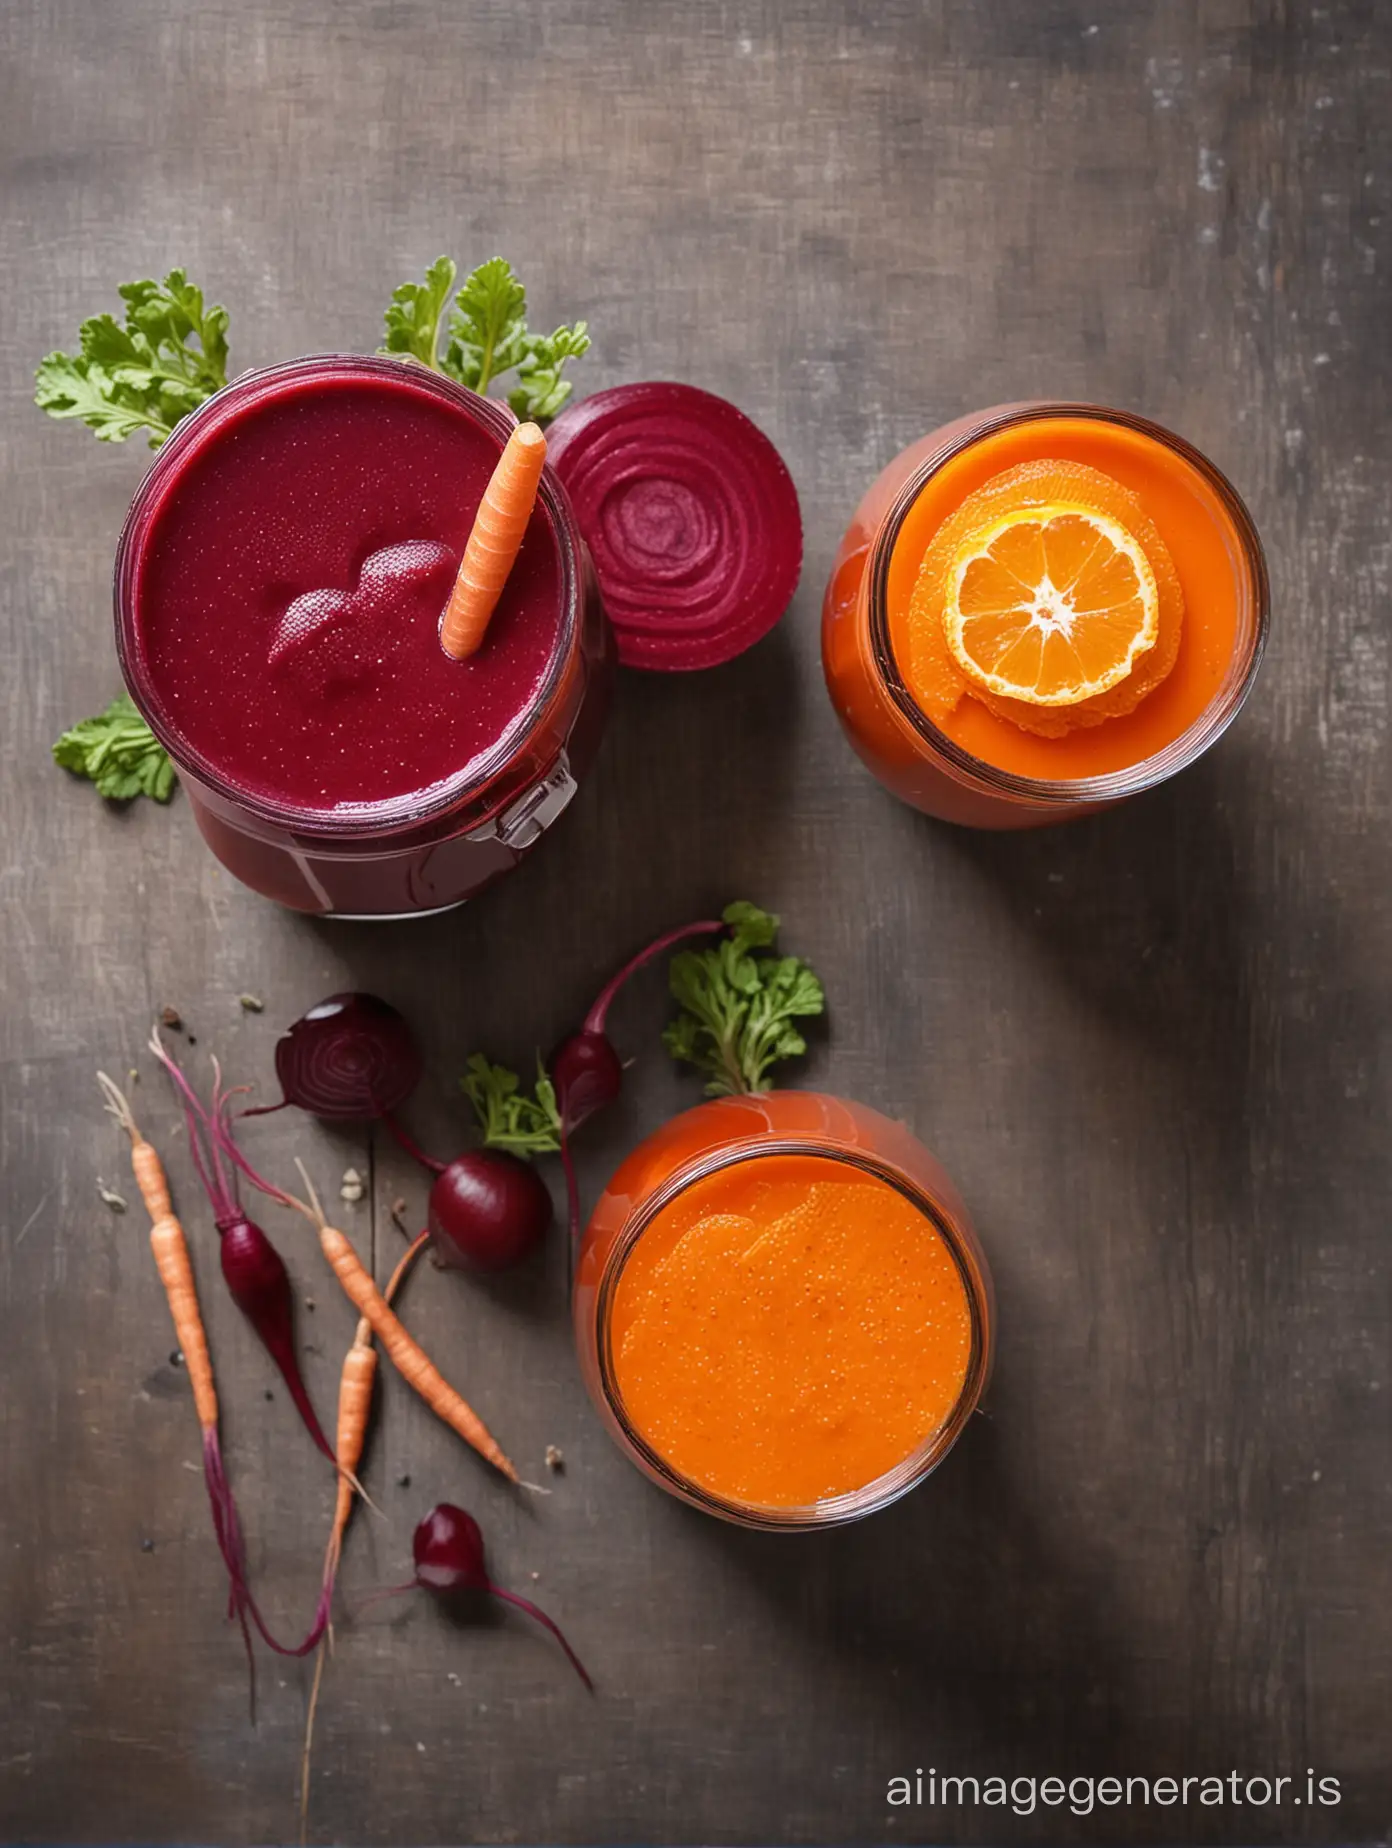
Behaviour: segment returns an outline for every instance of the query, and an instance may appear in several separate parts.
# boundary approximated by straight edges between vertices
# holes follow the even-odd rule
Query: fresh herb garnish
[[[492,1064],[482,1053],[476,1053],[467,1060],[468,1072],[459,1081],[478,1118],[485,1145],[525,1156],[559,1152],[561,1124],[554,1088],[538,1059],[534,1097],[523,1090],[517,1075],[504,1067]]]
[[[572,393],[573,383],[561,375],[568,360],[583,355],[591,345],[585,321],[560,325],[550,336],[531,333],[526,324],[526,289],[508,262],[497,256],[471,272],[460,286],[448,316],[443,353],[440,349],[445,308],[458,273],[453,259],[442,256],[427,268],[424,283],[405,282],[394,293],[385,315],[386,339],[383,352],[408,355],[481,394],[506,373],[516,374],[507,402],[519,417],[542,423],[554,417]]]
[[[37,368],[35,400],[51,417],[82,420],[104,442],[124,441],[143,428],[153,449],[161,446],[181,419],[226,383],[228,311],[216,305],[205,308],[202,291],[188,282],[185,271],[174,269],[159,283],[149,279],[123,284],[118,291],[125,305],[125,326],[109,313],[82,322],[77,355],[54,351]]]
[[[662,1035],[671,1056],[696,1066],[707,1077],[706,1094],[716,1096],[761,1092],[768,1088],[768,1074],[774,1063],[806,1053],[806,1042],[794,1021],[821,1015],[825,1004],[823,985],[807,963],[796,957],[777,955],[773,949],[780,919],[744,901],[736,901],[721,914],[731,933],[709,949],[682,951],[672,959],[669,987],[681,1010]]]
[[[52,747],[54,760],[61,766],[93,782],[99,794],[112,801],[124,801],[143,794],[165,804],[170,799],[176,780],[172,762],[127,694],[121,694],[102,713],[82,721],[63,734]]]

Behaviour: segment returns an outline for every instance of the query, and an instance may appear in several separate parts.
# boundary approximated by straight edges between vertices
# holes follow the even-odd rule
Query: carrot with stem
[[[346,1354],[340,1380],[336,1437],[340,1474],[334,1515],[324,1561],[325,1598],[331,1601],[347,1527],[352,1513],[356,1477],[369,1420],[378,1363],[371,1324],[365,1317],[359,1319],[354,1340]],[[301,1840],[303,1845],[307,1829],[310,1761],[315,1720],[326,1656],[334,1635],[331,1621],[320,1640],[310,1696],[302,1755],[300,1804]],[[428,1230],[418,1235],[407,1248],[381,1295],[389,1306],[429,1236]]]
[[[426,1404],[451,1428],[513,1484],[521,1482],[516,1469],[477,1414],[441,1374],[394,1313],[346,1236],[328,1223],[303,1163],[297,1163],[309,1195],[309,1206],[287,1194],[280,1197],[315,1223],[323,1253],[346,1295],[365,1320],[400,1374]]]
[[[243,1536],[232,1490],[226,1475],[219,1441],[219,1408],[213,1368],[186,1237],[174,1210],[166,1174],[158,1153],[141,1132],[127,1098],[106,1073],[96,1074],[108,1109],[129,1140],[132,1170],[151,1221],[150,1245],[167,1298],[177,1340],[187,1370],[203,1438],[204,1473],[216,1538],[229,1577],[229,1612],[238,1621],[248,1661],[252,1717],[255,1713],[255,1668],[249,1620],[272,1649],[283,1655],[305,1655],[317,1644],[327,1621],[327,1608],[322,1596],[308,1638],[295,1650],[280,1644],[267,1628],[250,1589]]]
[[[526,422],[513,429],[486,488],[467,541],[461,565],[440,628],[440,645],[455,660],[464,661],[477,653],[520,549],[533,511],[546,454],[546,439],[537,423]]]

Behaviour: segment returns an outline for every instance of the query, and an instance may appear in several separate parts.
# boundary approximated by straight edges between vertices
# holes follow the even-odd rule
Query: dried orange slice
[[[950,650],[967,678],[997,695],[1048,707],[1073,705],[1111,689],[1129,675],[1140,656],[1154,646],[1158,633],[1158,595],[1153,571],[1140,544],[1121,522],[1080,502],[1055,502],[1011,509],[968,536],[950,565],[945,586],[944,628]]]
[[[1087,464],[1045,458],[1006,469],[972,492],[938,529],[923,560],[911,600],[903,666],[910,691],[930,719],[941,724],[966,694],[976,698],[997,716],[1031,732],[1052,738],[1129,713],[1170,674],[1178,654],[1184,616],[1184,599],[1177,572],[1157,528],[1132,490]],[[1038,703],[1034,686],[1007,694],[969,673],[948,640],[949,589],[958,559],[980,550],[979,537],[1000,525],[1037,526],[1050,508],[1083,509],[1091,517],[1124,530],[1144,558],[1154,584],[1155,630],[1150,646],[1136,650],[1128,669],[1111,678],[1106,690],[1047,705]],[[1085,528],[1077,526],[1059,530],[1057,577],[1067,577],[1064,558],[1074,556]]]

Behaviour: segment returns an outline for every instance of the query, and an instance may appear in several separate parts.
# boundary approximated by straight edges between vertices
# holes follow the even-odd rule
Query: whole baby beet
[[[502,1150],[484,1148],[467,1151],[443,1168],[432,1188],[428,1208],[428,1224],[435,1260],[441,1267],[488,1273],[500,1272],[524,1260],[540,1245],[551,1222],[553,1209],[549,1191],[530,1162]]]
[[[483,1537],[477,1522],[466,1511],[450,1503],[438,1504],[416,1527],[413,1538],[414,1584],[443,1597],[469,1592],[485,1593],[523,1610],[553,1635],[586,1687],[593,1693],[593,1681],[557,1625],[532,1602],[495,1584],[488,1575]]]

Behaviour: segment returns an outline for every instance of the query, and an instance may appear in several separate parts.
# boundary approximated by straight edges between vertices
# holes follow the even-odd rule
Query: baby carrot
[[[519,425],[510,435],[479,506],[440,631],[440,642],[446,653],[461,662],[477,652],[521,546],[533,510],[546,454],[546,439],[538,425],[530,422]]]
[[[512,1483],[520,1481],[516,1469],[476,1413],[442,1375],[393,1312],[347,1238],[326,1221],[306,1175],[321,1248],[343,1289],[370,1327],[400,1374],[425,1402],[441,1418]]]
[[[378,1364],[370,1322],[360,1317],[353,1342],[346,1355],[341,1375],[336,1436],[336,1451],[340,1469],[335,1510],[324,1562],[325,1597],[331,1598],[347,1526],[352,1510],[356,1471],[361,1460]],[[333,1633],[331,1623],[320,1641],[309,1702],[302,1755],[300,1803],[302,1845],[306,1838],[309,1795],[309,1776],[313,1734],[327,1648]],[[389,1306],[408,1271],[430,1236],[424,1231],[409,1245],[382,1294]]]
[[[204,1472],[215,1532],[230,1582],[230,1614],[238,1619],[248,1659],[254,1717],[255,1673],[248,1619],[271,1648],[282,1655],[306,1655],[318,1642],[328,1616],[322,1602],[306,1640],[294,1650],[278,1642],[266,1625],[250,1589],[241,1524],[221,1453],[218,1429],[219,1408],[211,1359],[186,1237],[173,1208],[167,1180],[159,1155],[141,1132],[127,1098],[105,1073],[96,1074],[109,1110],[129,1139],[132,1169],[151,1221],[150,1244],[164,1288],[203,1434]]]
[[[231,1583],[231,1613],[237,1617],[247,1656],[253,1717],[255,1709],[255,1671],[247,1614],[256,1615],[245,1576],[244,1550],[237,1513],[221,1457],[218,1429],[219,1410],[212,1365],[185,1234],[174,1212],[166,1175],[157,1152],[141,1132],[126,1097],[105,1073],[97,1072],[107,1109],[129,1138],[132,1170],[151,1221],[150,1243],[171,1314],[176,1338],[190,1381],[203,1438],[204,1474],[216,1537]]]

